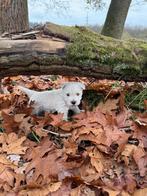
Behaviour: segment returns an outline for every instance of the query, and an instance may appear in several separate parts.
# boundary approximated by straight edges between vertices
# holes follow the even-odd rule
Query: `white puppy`
[[[19,87],[20,91],[21,90],[28,95],[29,99],[29,103],[34,102],[33,107],[34,107],[33,112],[35,114],[37,114],[42,111],[46,111],[50,113],[58,112],[59,113],[63,113],[63,120],[68,120],[68,111],[71,110],[76,114],[81,112],[79,111],[81,111],[78,106],[80,104],[83,92],[84,88],[85,90],[85,85],[79,82],[68,82],[63,85],[62,88],[56,90],[44,91],[40,92],[28,89],[24,87],[20,86]]]

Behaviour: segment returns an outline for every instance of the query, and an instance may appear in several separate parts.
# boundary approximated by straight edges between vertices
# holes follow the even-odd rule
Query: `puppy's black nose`
[[[76,101],[71,101],[71,102],[74,106],[76,103]]]

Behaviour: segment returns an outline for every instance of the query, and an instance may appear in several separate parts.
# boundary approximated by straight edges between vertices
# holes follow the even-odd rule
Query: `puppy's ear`
[[[64,83],[61,87],[63,89],[65,89],[66,85],[67,87],[68,82]]]
[[[80,87],[84,90],[85,90],[85,85],[83,83],[79,82]]]

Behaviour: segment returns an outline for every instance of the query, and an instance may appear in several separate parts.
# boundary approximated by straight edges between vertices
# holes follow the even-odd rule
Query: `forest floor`
[[[141,95],[142,99],[138,104],[138,111],[133,111],[131,107],[138,98],[142,84],[132,83],[126,83],[122,81],[94,80],[86,78],[55,76],[18,76],[14,77],[6,77],[1,82],[0,109],[0,195],[13,196],[13,195],[30,196],[34,195],[41,196],[51,195],[52,196],[99,196],[127,196],[131,195],[138,196],[143,196],[147,195],[147,101],[147,96]],[[31,114],[32,109],[28,104],[28,97],[18,89],[17,85],[25,86],[28,88],[40,91],[58,88],[66,81],[78,81],[83,82],[86,86],[81,107],[85,112],[72,116],[70,121],[66,122],[62,120],[62,114],[52,114],[46,113],[42,116],[36,116]],[[134,93],[139,92],[135,98],[130,99],[130,92]],[[128,94],[128,102],[126,99]]]

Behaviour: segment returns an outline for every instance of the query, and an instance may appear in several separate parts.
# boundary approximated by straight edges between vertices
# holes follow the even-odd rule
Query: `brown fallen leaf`
[[[20,195],[25,196],[23,195],[32,196],[36,195],[39,196],[45,196],[52,193],[56,191],[61,187],[62,183],[63,182],[53,182],[49,184],[44,186],[44,187],[37,188],[33,188],[29,187],[25,189],[27,190],[23,190],[19,191],[19,195],[22,196]]]
[[[78,171],[79,171],[81,179],[87,184],[88,182],[88,184],[93,182],[94,181],[95,181],[100,178],[98,177],[100,176],[96,171],[96,169],[92,166],[90,162],[86,162],[80,167],[79,167]]]
[[[3,181],[3,182],[7,182],[9,185],[9,186],[13,187],[14,183],[14,175],[13,171],[8,168],[4,168],[6,169],[4,170],[0,173],[0,179],[4,180]]]
[[[109,195],[110,196],[118,196],[120,193],[120,191],[118,191],[112,190],[106,187],[103,187],[103,190],[107,192]]]
[[[133,155],[135,149],[136,151],[137,147],[137,146],[129,144],[126,144],[125,147],[124,151],[122,151],[121,156],[121,160],[123,160],[127,166],[130,164],[130,159]]]
[[[12,95],[8,94],[0,94],[0,110],[5,109],[10,107],[11,103]]]
[[[72,194],[77,195],[115,195],[128,196],[133,195],[137,188],[146,188],[147,184],[146,166],[147,160],[146,154],[147,142],[146,123],[147,115],[133,112],[128,110],[125,106],[124,92],[122,86],[123,82],[119,83],[120,86],[112,90],[112,85],[115,81],[103,81],[93,80],[86,78],[56,76],[58,79],[54,83],[55,76],[21,76],[17,77],[8,77],[1,81],[4,92],[11,93],[6,96],[0,96],[0,104],[8,109],[1,112],[2,116],[1,127],[5,128],[5,132],[0,135],[0,151],[2,158],[0,155],[0,173],[4,179],[0,179],[0,192],[3,195],[12,195],[16,194],[23,195],[48,195],[57,196],[61,195],[68,196]],[[27,108],[28,98],[21,93],[14,84],[15,82],[25,86],[31,89],[41,90],[60,87],[65,81],[82,81],[89,87],[102,92],[106,95],[107,101],[100,104],[92,111],[87,111],[73,116],[71,121],[65,123],[62,119],[63,115],[56,115],[45,113],[45,116],[42,117],[31,115],[31,108]],[[40,138],[40,143],[35,143],[28,138],[18,144],[18,148],[13,144],[18,141],[33,130]],[[67,137],[61,138],[58,129],[61,133],[70,132]],[[15,152],[19,153],[23,152],[23,147],[27,147],[23,154],[6,154]],[[49,138],[42,130],[46,130],[51,133]],[[120,94],[119,99],[112,99],[115,94]],[[54,192],[48,192],[51,185]],[[137,121],[132,120],[135,114]],[[62,145],[56,145],[59,141]],[[58,183],[62,184],[58,187]],[[6,177],[10,177],[10,180]]]
[[[133,157],[138,167],[140,174],[141,177],[146,176],[147,172],[147,155],[144,149],[140,147],[139,147],[135,149],[133,155]]]
[[[128,170],[125,175],[125,180],[126,184],[125,189],[128,193],[133,194],[136,188],[137,184],[134,176],[133,176],[129,170]]]
[[[4,171],[5,169],[9,168],[13,169],[12,170],[17,168],[17,165],[16,165],[12,162],[6,157],[6,154],[0,154],[0,173]]]
[[[145,189],[139,189],[134,192],[133,196],[146,196],[147,194],[147,188],[143,188]]]
[[[3,120],[2,125],[5,130],[6,133],[17,132],[19,129],[20,122],[15,122],[14,117],[11,113],[11,115],[9,114],[9,110],[2,110],[2,113],[1,113]]]
[[[15,139],[17,138],[14,139],[14,140],[7,142],[9,143],[4,143],[2,147],[3,152],[6,152],[8,154],[25,154],[25,150],[26,151],[28,147],[22,146],[22,144],[26,139],[26,137],[24,136],[20,138]],[[13,134],[9,134],[9,136],[10,138],[10,135],[14,135]]]
[[[48,132],[46,131],[47,132],[43,131],[44,130],[39,127],[41,126],[35,126],[31,129],[36,133],[36,136],[37,134],[40,138],[48,136]]]
[[[117,110],[118,106],[119,99],[108,99],[108,101],[107,99],[105,103],[101,102],[98,106],[97,108],[103,113],[106,114],[107,113],[111,114],[112,112]]]
[[[101,152],[97,150],[99,149],[95,148],[89,153],[89,155],[91,159],[90,162],[91,160],[91,165],[94,166],[98,174],[101,175],[103,173],[104,167],[103,162],[104,164],[104,158]]]
[[[51,178],[57,179],[61,177],[59,176],[63,176],[64,179],[66,175],[69,175],[67,170],[63,163],[65,162],[63,154],[63,151],[64,150],[55,148],[55,147],[51,141],[49,141],[47,137],[46,137],[43,142],[41,142],[38,146],[34,148],[30,148],[27,152],[24,158],[28,161],[30,161],[28,165],[25,170],[26,175],[26,179],[27,183],[29,183],[35,181],[36,183],[38,182],[41,184],[45,184],[48,178],[49,179],[53,179]],[[40,179],[41,176],[41,181]]]
[[[84,185],[82,185],[78,186],[78,187],[71,190],[71,194],[69,195],[74,196],[96,196],[95,191],[90,189],[88,186]]]

